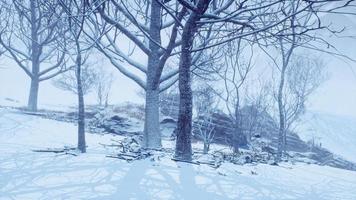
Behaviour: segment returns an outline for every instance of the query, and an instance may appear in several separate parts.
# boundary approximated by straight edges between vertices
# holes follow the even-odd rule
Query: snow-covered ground
[[[44,119],[33,116],[24,115],[4,109],[0,109],[0,200],[14,199],[29,200],[49,199],[53,200],[60,199],[98,199],[102,200],[119,199],[215,199],[237,199],[270,200],[274,199],[347,200],[356,200],[356,172],[314,165],[300,164],[295,165],[285,164],[281,166],[259,165],[247,165],[241,166],[225,163],[217,170],[206,165],[193,165],[185,163],[176,163],[166,156],[154,161],[149,159],[128,163],[122,160],[104,157],[109,153],[100,143],[109,144],[111,139],[123,139],[118,136],[91,134],[87,134],[88,153],[77,156],[48,153],[35,153],[30,150],[51,147],[76,146],[76,128],[73,124]]]
[[[306,115],[300,123],[297,128],[298,133],[303,140],[307,141],[313,138],[315,139],[316,143],[321,143],[322,146],[330,150],[330,151],[343,157],[350,161],[356,162],[356,118],[349,116],[344,116],[328,114],[320,112],[311,112]]]
[[[5,97],[0,97],[0,106],[5,107],[9,107],[24,108],[27,106],[27,102],[23,100],[21,100]],[[72,112],[75,111],[75,108],[65,104],[41,104],[39,107],[40,111],[42,109],[54,111]]]

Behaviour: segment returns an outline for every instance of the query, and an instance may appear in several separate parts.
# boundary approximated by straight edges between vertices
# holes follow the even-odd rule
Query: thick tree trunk
[[[197,31],[197,22],[201,16],[206,10],[209,4],[210,0],[200,0],[197,5],[197,12],[192,12],[189,17],[183,29],[182,38],[181,37],[182,42],[180,59],[179,66],[179,85],[180,101],[178,119],[177,130],[177,134],[175,154],[175,158],[182,160],[192,160],[191,132],[192,128],[192,100],[191,77],[191,69],[192,61],[191,50],[193,46],[194,37]]]
[[[192,46],[193,40],[194,35],[196,30],[196,24],[194,18],[190,17],[185,26],[182,37],[182,49],[179,66],[179,84],[180,100],[177,129],[177,135],[175,155],[176,158],[184,160],[191,160],[192,158],[191,136],[192,122],[192,101],[191,78],[190,70],[192,59],[190,50]],[[195,15],[194,13],[191,15]]]
[[[39,79],[37,77],[33,77],[32,79],[31,77],[31,82],[30,89],[29,93],[28,104],[27,106],[28,110],[33,111],[37,111],[38,94],[39,88]]]
[[[192,94],[191,85],[190,68],[191,58],[190,53],[187,55],[183,55],[186,54],[182,52],[181,57],[181,62],[179,72],[179,81],[180,101],[178,118],[177,131],[176,148],[175,153],[175,157],[184,160],[191,160],[192,158],[191,136],[192,122]]]
[[[144,148],[157,149],[161,148],[161,136],[159,124],[159,85],[155,84],[155,75],[158,68],[160,56],[160,48],[161,38],[160,34],[161,26],[161,6],[158,1],[152,1],[151,9],[150,32],[149,48],[151,52],[148,57],[147,74],[146,85],[145,116],[144,131],[143,144]]]
[[[143,144],[145,148],[151,148],[155,149],[157,148],[161,148],[161,137],[159,119],[159,92],[158,90],[154,90],[148,89],[150,90],[146,90],[146,95],[145,116],[145,120]]]
[[[87,152],[86,151],[85,129],[85,116],[84,97],[81,76],[81,63],[82,65],[81,55],[79,49],[79,45],[77,42],[78,53],[77,51],[76,68],[77,87],[78,103],[78,141],[77,148],[83,153]]]

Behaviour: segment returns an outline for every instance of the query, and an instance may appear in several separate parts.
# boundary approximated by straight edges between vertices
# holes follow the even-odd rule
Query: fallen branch
[[[105,147],[122,147],[122,144],[108,144],[98,143],[101,145]]]
[[[125,161],[130,162],[136,159],[132,158],[128,158],[118,155],[106,155],[106,157],[118,159],[125,160]]]
[[[183,162],[193,164],[200,165],[200,163],[198,162],[187,160],[183,160],[175,158],[171,158],[171,160],[178,162]]]
[[[154,155],[149,152],[145,152],[134,154],[136,153],[128,153],[122,152],[124,153],[120,153],[112,155],[106,155],[106,157],[113,158],[115,158],[125,160],[129,162],[135,160],[145,159],[146,158],[152,155]]]
[[[78,156],[78,154],[70,152],[65,152],[65,155],[69,155]]]
[[[47,152],[58,153],[62,153],[66,151],[62,149],[54,150],[56,149],[39,149],[37,150],[31,150],[34,152]]]
[[[53,153],[57,153],[55,154],[62,153],[67,154],[75,156],[76,156],[78,155],[69,151],[72,151],[77,149],[74,147],[66,147],[62,148],[55,148],[39,149],[35,149],[31,151],[36,152]]]
[[[196,161],[201,164],[205,164],[210,166],[214,168],[219,168],[221,164],[221,162],[210,162]]]

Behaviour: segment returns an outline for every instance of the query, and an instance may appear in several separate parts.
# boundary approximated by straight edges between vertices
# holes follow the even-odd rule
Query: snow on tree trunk
[[[28,104],[27,108],[31,111],[37,111],[38,94],[39,88],[39,82],[38,78],[32,78],[31,81],[30,89],[29,93]]]
[[[192,21],[192,16],[185,26],[184,31],[182,37],[182,51],[180,59],[179,70],[179,84],[180,100],[177,129],[177,137],[176,144],[175,157],[184,160],[191,160],[192,153],[191,140],[192,118],[192,101],[191,78],[190,69],[192,61],[190,49],[191,49],[193,41],[193,37],[196,30],[196,26],[195,21]]]
[[[200,0],[197,5],[197,11],[192,12],[189,17],[183,29],[182,37],[181,38],[182,42],[180,59],[179,66],[179,85],[180,101],[178,118],[177,129],[177,134],[175,154],[175,158],[183,160],[192,160],[191,132],[192,130],[192,101],[191,76],[191,71],[192,59],[191,50],[193,46],[194,36],[198,30],[197,23],[201,16],[206,10],[209,4],[210,0]]]
[[[184,160],[191,160],[192,153],[191,140],[192,118],[192,92],[190,86],[191,86],[190,67],[191,58],[189,52],[189,56],[183,56],[184,53],[182,51],[180,69],[179,80],[180,102],[178,118],[177,131],[177,137],[176,144],[175,157]],[[188,66],[184,65],[188,64]]]
[[[32,70],[31,83],[28,102],[28,109],[31,111],[37,111],[37,104],[38,98],[39,84],[40,58],[40,51],[39,40],[37,31],[36,20],[37,19],[36,14],[36,8],[37,6],[35,1],[31,1],[30,5],[31,13],[31,52],[32,50],[31,57]]]
[[[159,91],[157,90],[152,90],[148,89],[150,90],[146,90],[146,99],[145,112],[145,116],[144,133],[143,144],[145,148],[161,148],[161,136],[159,122]]]
[[[150,33],[149,48],[151,52],[148,57],[147,74],[146,86],[145,113],[144,133],[143,142],[143,146],[146,148],[158,149],[161,148],[161,137],[159,119],[159,84],[155,84],[155,76],[159,65],[160,55],[160,46],[159,46],[161,39],[160,33],[161,29],[161,5],[156,1],[152,1],[151,12],[150,29]]]

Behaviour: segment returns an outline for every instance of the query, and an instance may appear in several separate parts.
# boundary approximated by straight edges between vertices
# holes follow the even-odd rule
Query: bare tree
[[[191,2],[179,1],[182,5],[188,9],[192,10],[187,19],[183,28],[181,39],[182,40],[179,67],[179,84],[180,102],[178,118],[177,131],[177,136],[175,154],[175,158],[185,160],[191,160],[192,158],[191,136],[192,124],[192,102],[191,75],[191,67],[193,63],[192,58],[192,50],[194,39],[199,27],[198,22],[202,17],[207,10],[210,3],[210,0],[200,0],[194,5],[192,5]]]
[[[181,48],[179,70],[180,109],[178,120],[178,126],[175,158],[186,160],[191,160],[191,144],[190,140],[191,134],[192,97],[190,85],[191,79],[190,74],[192,63],[192,53],[204,50],[213,47],[241,38],[248,40],[255,40],[259,41],[262,38],[273,38],[284,35],[282,31],[274,28],[284,22],[291,18],[303,18],[307,13],[311,13],[317,19],[319,19],[318,14],[315,9],[329,3],[326,1],[299,1],[299,6],[295,7],[288,1],[239,1],[201,0],[192,2],[184,0],[176,0],[183,6],[189,10],[190,12],[184,23],[181,39]],[[194,39],[196,35],[208,29],[210,26],[212,31],[219,31],[218,37],[207,41],[201,46],[194,46]],[[314,23],[314,28],[318,28],[320,24]],[[347,5],[349,1],[341,1]],[[306,31],[305,29],[298,34],[302,34]],[[293,12],[284,12],[289,9]],[[284,27],[289,30],[292,27]]]
[[[63,37],[57,37],[65,31],[60,25],[60,18],[63,14],[63,11],[60,7],[57,2],[53,1],[29,0],[14,0],[10,2],[8,1],[2,1],[2,3],[6,4],[6,12],[11,13],[7,19],[7,31],[0,32],[0,43],[7,51],[7,53],[26,74],[31,79],[31,83],[28,101],[28,109],[32,111],[36,111],[38,98],[39,84],[41,82],[56,76],[66,70],[64,67],[63,63],[65,59],[66,43]]]
[[[215,134],[215,125],[213,122],[213,117],[212,113],[201,113],[203,114],[199,114],[196,120],[193,125],[193,129],[195,129],[196,130],[192,132],[196,132],[199,138],[203,140],[203,153],[206,154],[208,153],[210,149],[210,145],[213,141]]]
[[[292,55],[288,63],[280,73],[281,78],[278,84],[278,88],[274,96],[278,106],[279,128],[279,134],[277,158],[279,161],[282,155],[287,149],[287,133],[292,130],[295,123],[305,111],[305,104],[310,96],[326,78],[324,71],[325,65],[320,58],[308,56],[309,55]]]
[[[303,54],[299,55],[296,55],[292,57],[290,65],[286,75],[286,87],[285,92],[283,109],[286,117],[285,119],[286,129],[289,130],[293,130],[293,126],[295,123],[305,111],[307,102],[309,97],[314,93],[327,77],[325,71],[325,63],[319,58],[310,54]]]
[[[275,66],[279,72],[279,79],[278,88],[276,96],[276,99],[278,107],[279,128],[277,160],[280,160],[283,152],[286,148],[286,134],[287,130],[286,125],[286,113],[284,108],[285,106],[285,98],[286,76],[290,66],[290,61],[295,50],[299,47],[309,42],[316,37],[309,36],[308,32],[318,29],[322,28],[320,24],[316,26],[313,22],[314,13],[312,9],[311,11],[303,13],[299,15],[293,15],[273,28],[277,30],[278,34],[276,37],[272,38],[272,43],[277,51],[277,57],[273,57],[269,51],[262,47],[262,49],[272,60]],[[286,2],[288,6],[281,8],[284,15],[290,15],[298,10],[298,8],[304,4],[304,2],[297,0]]]
[[[277,35],[267,38],[274,42],[270,43],[269,42],[262,44],[262,48],[272,60],[279,73],[279,80],[277,93],[276,97],[278,106],[279,135],[278,140],[278,151],[277,160],[280,160],[282,154],[286,149],[286,138],[287,126],[286,121],[287,115],[284,108],[286,81],[287,73],[290,67],[291,59],[297,48],[302,48],[316,50],[315,44],[323,44],[334,49],[336,49],[323,38],[319,37],[318,36],[315,31],[323,29],[333,34],[339,33],[341,31],[336,31],[331,28],[330,25],[323,25],[322,21],[319,16],[320,13],[337,13],[344,8],[352,5],[353,0],[327,1],[310,1],[310,8],[302,12],[297,12],[300,8],[305,6],[306,2],[299,0],[294,0],[290,1],[286,1],[284,6],[280,8],[282,16],[291,16],[279,22],[277,26],[274,26],[271,30],[275,31]],[[271,51],[268,47],[269,46],[275,47],[279,55],[273,58]],[[342,55],[329,51],[320,50],[320,51],[340,56]]]
[[[253,67],[252,58],[253,60],[253,45],[248,43],[244,44],[241,39],[228,43],[224,51],[224,60],[222,69],[218,73],[221,79],[224,83],[224,93],[217,93],[224,103],[230,117],[233,123],[234,130],[232,139],[233,149],[235,153],[239,153],[239,144],[242,139],[246,137],[243,131],[242,124],[242,115],[241,111],[242,103],[243,87],[247,79],[248,75],[251,71]],[[250,47],[249,51],[245,50]],[[246,54],[248,58],[246,60]]]
[[[215,134],[214,130],[216,125],[213,122],[213,115],[219,103],[218,102],[215,93],[211,87],[201,85],[194,90],[194,106],[196,114],[195,122],[194,120],[193,125],[193,132],[202,140],[204,145],[203,150],[204,154],[208,153],[211,144],[214,138]]]
[[[109,98],[112,82],[113,84],[113,74],[111,73],[106,72],[102,67],[99,67],[97,71],[96,69],[95,84],[96,95],[97,97],[99,106],[103,106],[107,107],[109,102]]]
[[[264,122],[266,121],[265,116],[268,115],[269,117],[270,110],[273,106],[274,101],[271,89],[273,87],[270,80],[266,81],[262,80],[262,77],[258,77],[257,80],[252,80],[253,84],[249,83],[246,83],[247,87],[245,93],[245,104],[247,108],[247,113],[243,114],[244,126],[245,134],[247,137],[247,142],[251,142],[253,136],[261,136],[261,133],[265,132]],[[251,84],[256,90],[249,89]]]
[[[86,25],[86,19],[91,10],[89,8],[89,2],[86,0],[61,0],[59,2],[66,14],[65,20],[63,26],[68,27],[68,33],[61,36],[66,38],[72,46],[73,51],[67,52],[70,54],[75,66],[76,87],[76,91],[78,99],[78,142],[77,147],[82,153],[86,153],[85,126],[85,110],[84,93],[87,92],[86,83],[84,77],[88,74],[83,74],[83,65],[88,57],[89,51],[93,46],[87,39],[84,34],[84,32]]]
[[[131,1],[126,0],[122,1],[104,1],[100,4],[94,4],[98,12],[96,23],[102,30],[97,35],[99,45],[98,48],[111,62],[120,72],[134,81],[146,92],[145,103],[145,122],[144,129],[143,146],[147,148],[161,148],[161,137],[159,125],[159,93],[174,84],[177,80],[177,70],[167,71],[164,70],[165,64],[172,54],[173,50],[180,44],[180,40],[178,39],[180,23],[186,13],[185,7],[181,9],[172,1],[152,0],[148,1],[142,0]],[[119,38],[124,38],[129,40],[135,47],[127,53],[120,46]],[[147,63],[140,63],[131,56],[135,54],[145,55],[147,59]],[[167,33],[169,40],[164,45],[161,36]]]

